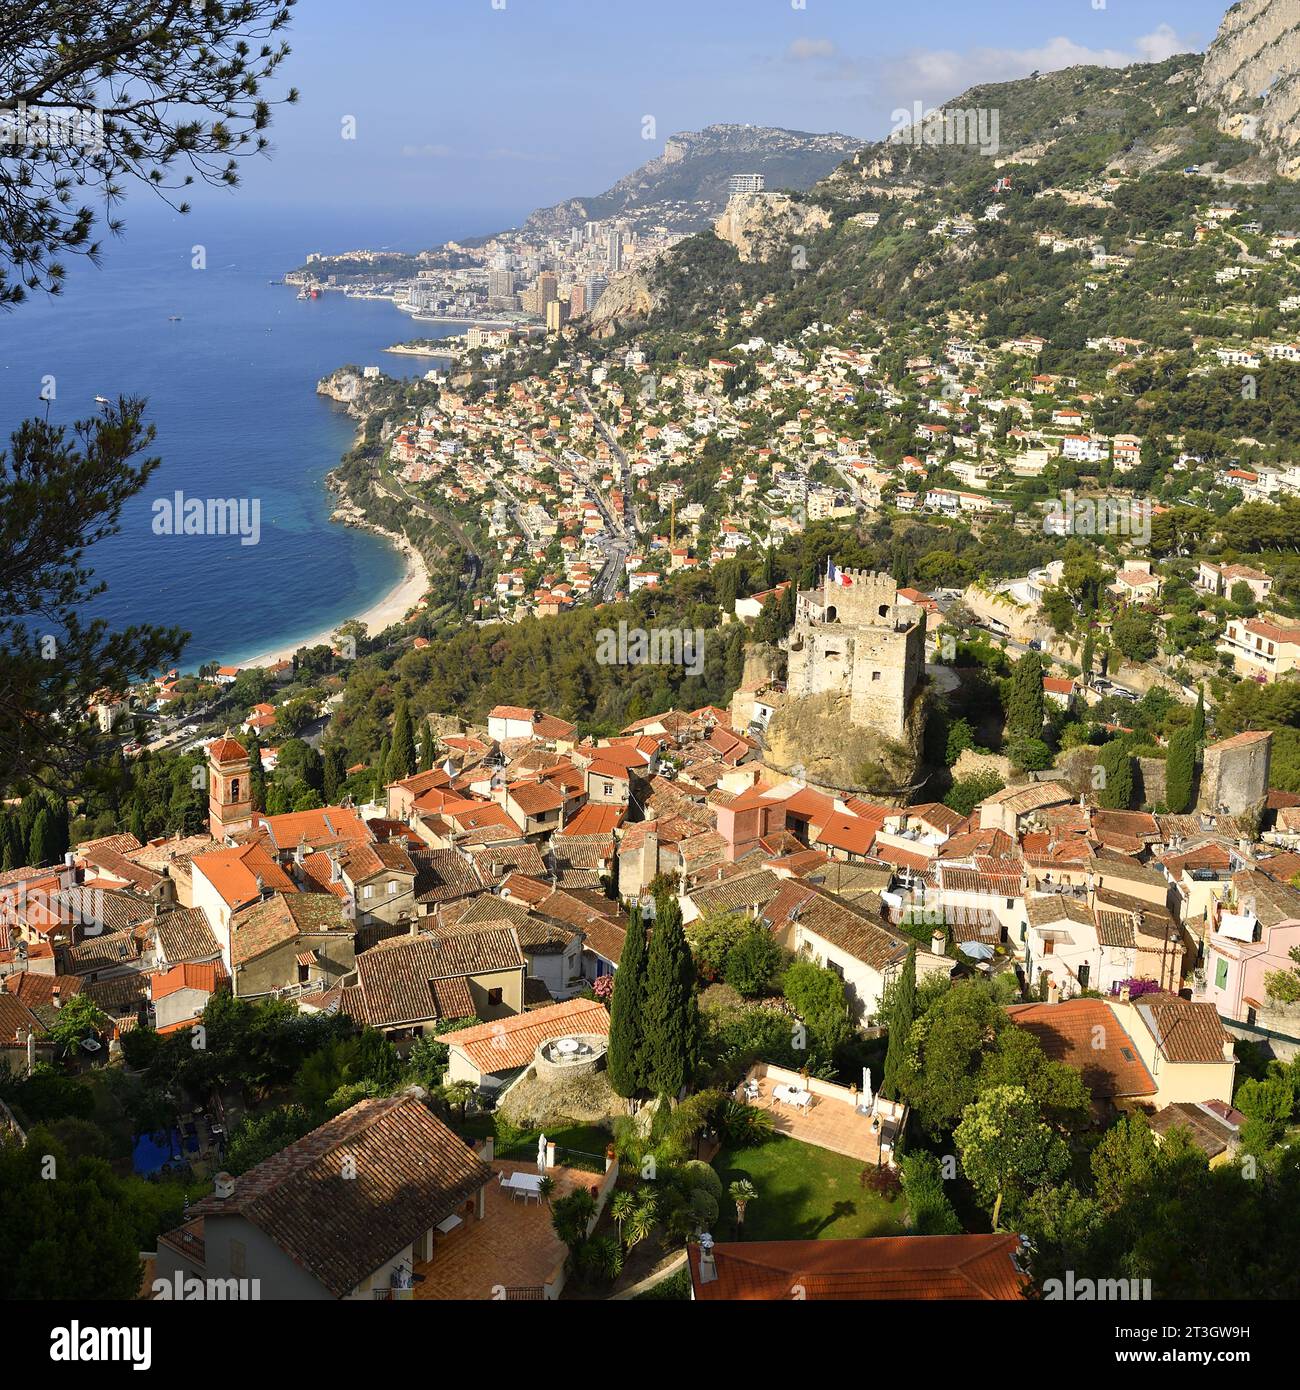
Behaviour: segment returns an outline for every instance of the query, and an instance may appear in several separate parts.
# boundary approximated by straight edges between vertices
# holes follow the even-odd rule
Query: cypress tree
[[[1171,813],[1178,814],[1184,813],[1190,806],[1195,772],[1196,740],[1193,728],[1189,727],[1177,731],[1170,739],[1166,767],[1166,803]]]
[[[904,966],[894,990],[888,1022],[888,1044],[882,1080],[879,1089],[881,1095],[887,1099],[897,1100],[899,1096],[899,1085],[908,1042],[916,1010],[916,945],[909,948]]]
[[[1118,741],[1112,741],[1102,747],[1097,760],[1104,770],[1105,776],[1104,784],[1098,789],[1097,799],[1102,808],[1124,810],[1130,808],[1134,793],[1133,760],[1128,748]]]
[[[607,1069],[611,1085],[617,1094],[628,1098],[641,1089],[643,1070],[643,1025],[642,1012],[646,966],[645,932],[639,905],[634,901],[630,909],[625,942],[615,979],[610,1009],[610,1028],[607,1058]]]
[[[19,816],[15,813],[10,811],[6,831],[6,854],[11,861],[9,868],[21,868],[27,864],[26,852],[27,846],[22,831]]]
[[[1204,695],[1203,687],[1198,687],[1198,698],[1190,726],[1195,744],[1199,747],[1203,746],[1205,741],[1205,718]]]
[[[329,805],[336,804],[346,777],[346,771],[343,751],[340,743],[332,742],[325,748],[323,762],[323,778],[322,791],[325,802]]]
[[[435,741],[427,720],[421,723],[417,771],[423,772],[431,770],[433,766]]]
[[[138,798],[133,798],[131,804],[128,823],[128,829],[142,845],[147,842],[147,832],[142,807]]]
[[[52,817],[47,807],[43,806],[36,815],[27,847],[27,860],[30,865],[39,867],[49,863],[55,858],[57,837]]]
[[[644,1013],[644,1045],[646,1084],[654,1094],[675,1098],[690,1079],[699,1063],[700,1024],[694,987],[695,969],[684,933],[680,907],[675,897],[665,895],[660,901],[653,935],[647,956]]]
[[[1042,669],[1042,660],[1037,652],[1029,651],[1022,656],[1013,668],[1007,702],[1007,719],[1008,731],[1011,738],[1041,738],[1045,716]]]
[[[5,872],[22,866],[21,862],[15,862],[14,843],[14,818],[11,812],[6,811],[0,814],[0,872]]]
[[[1085,638],[1081,659],[1081,668],[1085,685],[1090,681],[1095,651],[1095,641],[1091,630]]]
[[[410,776],[415,770],[415,753],[413,724],[406,700],[399,700],[396,711],[391,747],[386,767],[388,782],[398,781]]]
[[[261,758],[261,749],[260,740],[255,732],[247,740],[247,751],[250,761],[249,788],[253,809],[265,813],[266,809],[266,777]]]

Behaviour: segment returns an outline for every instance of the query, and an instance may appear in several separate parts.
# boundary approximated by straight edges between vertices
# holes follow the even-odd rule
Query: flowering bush
[[[1161,988],[1158,982],[1144,978],[1132,978],[1121,982],[1117,988],[1117,993],[1127,986],[1130,999],[1136,999],[1144,995],[1161,992]]]
[[[608,1003],[612,996],[614,985],[614,975],[605,975],[597,978],[594,982],[592,987],[594,996],[600,1001]]]

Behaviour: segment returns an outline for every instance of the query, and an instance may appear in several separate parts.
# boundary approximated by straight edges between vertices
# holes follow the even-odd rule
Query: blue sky
[[[876,0],[374,0],[367,6],[341,0],[300,0],[289,36],[294,52],[282,72],[303,93],[300,105],[276,113],[273,162],[249,161],[242,198],[255,205],[292,202],[351,209],[427,211],[441,220],[527,210],[569,196],[597,192],[660,151],[666,135],[716,122],[745,122],[876,138],[888,133],[895,108],[950,99],[975,81],[1004,79],[1081,62],[1121,63],[1205,48],[1215,34],[1227,0],[920,0],[908,5]],[[346,116],[356,119],[356,140],[340,135]],[[655,118],[655,139],[641,138],[645,116]]]

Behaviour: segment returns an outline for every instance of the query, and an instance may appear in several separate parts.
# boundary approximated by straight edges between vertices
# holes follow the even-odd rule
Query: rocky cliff
[[[619,277],[611,282],[585,320],[588,329],[597,337],[608,337],[634,322],[644,320],[661,306],[664,297],[652,289],[648,276],[638,272]]]
[[[774,255],[787,253],[791,245],[811,238],[831,225],[831,215],[818,205],[803,203],[783,193],[735,194],[729,201],[724,212],[714,225],[715,235],[735,246],[742,262],[769,261]]]
[[[1217,36],[1206,55],[1198,83],[1198,96],[1218,112],[1220,128],[1226,133],[1255,142],[1284,177],[1300,177],[1300,0],[1240,0],[1225,16]]]

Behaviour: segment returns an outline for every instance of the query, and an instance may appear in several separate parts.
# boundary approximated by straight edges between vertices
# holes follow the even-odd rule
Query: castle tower
[[[856,570],[836,571],[833,577],[828,570],[817,588],[799,592],[796,604],[796,621],[784,643],[788,654],[787,691],[795,697],[832,693],[846,698],[850,722],[856,727],[872,728],[885,737],[900,742],[907,736],[909,712],[924,671],[925,610],[899,600],[896,581],[888,574]]]
[[[222,841],[231,833],[251,827],[253,814],[250,759],[245,747],[227,735],[213,743],[208,749],[209,829],[215,840]]]

